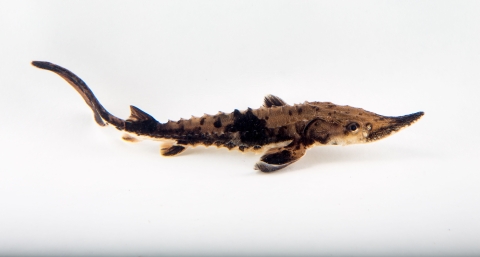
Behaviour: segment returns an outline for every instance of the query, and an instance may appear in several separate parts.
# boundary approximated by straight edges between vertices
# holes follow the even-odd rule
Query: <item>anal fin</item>
[[[289,165],[299,160],[304,155],[306,151],[306,147],[302,144],[298,143],[292,143],[289,145],[284,147],[274,148],[269,150],[261,157],[259,162],[256,163],[254,169],[259,170],[266,173],[275,171],[284,168]]]

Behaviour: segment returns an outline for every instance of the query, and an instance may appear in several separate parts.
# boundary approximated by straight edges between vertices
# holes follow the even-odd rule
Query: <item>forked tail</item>
[[[104,126],[110,124],[114,126],[120,130],[125,130],[125,121],[109,113],[100,103],[93,93],[85,83],[84,81],[74,74],[68,70],[64,68],[54,64],[48,62],[34,61],[33,60],[32,65],[42,69],[49,70],[57,74],[67,81],[83,98],[93,111],[95,120],[100,126]],[[132,106],[132,109],[136,108]]]

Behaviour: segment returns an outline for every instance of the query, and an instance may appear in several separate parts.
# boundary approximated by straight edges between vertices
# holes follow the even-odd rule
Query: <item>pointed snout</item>
[[[424,114],[424,112],[418,112],[402,116],[392,117],[384,117],[380,120],[384,120],[381,125],[373,128],[371,133],[368,135],[367,140],[369,142],[378,140],[386,137],[412,124],[421,118]]]
[[[403,127],[411,125],[413,123],[419,119],[424,115],[424,112],[418,112],[414,113],[402,116],[394,117],[389,117],[389,118],[393,124],[392,125]]]

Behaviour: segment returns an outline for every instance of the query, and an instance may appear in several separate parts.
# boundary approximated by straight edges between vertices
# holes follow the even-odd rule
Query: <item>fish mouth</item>
[[[424,112],[418,112],[402,116],[392,117],[382,117],[386,122],[386,124],[378,128],[374,128],[367,138],[367,142],[375,141],[386,137],[398,131],[411,125],[421,118],[424,114]]]

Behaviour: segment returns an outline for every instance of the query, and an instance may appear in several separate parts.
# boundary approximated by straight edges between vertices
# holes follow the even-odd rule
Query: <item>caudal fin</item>
[[[125,121],[109,113],[100,103],[93,93],[89,88],[84,81],[74,74],[68,70],[64,68],[49,62],[33,61],[32,65],[39,68],[51,71],[55,73],[67,81],[83,98],[93,111],[95,120],[100,126],[104,126],[110,124],[121,130],[125,130]]]

